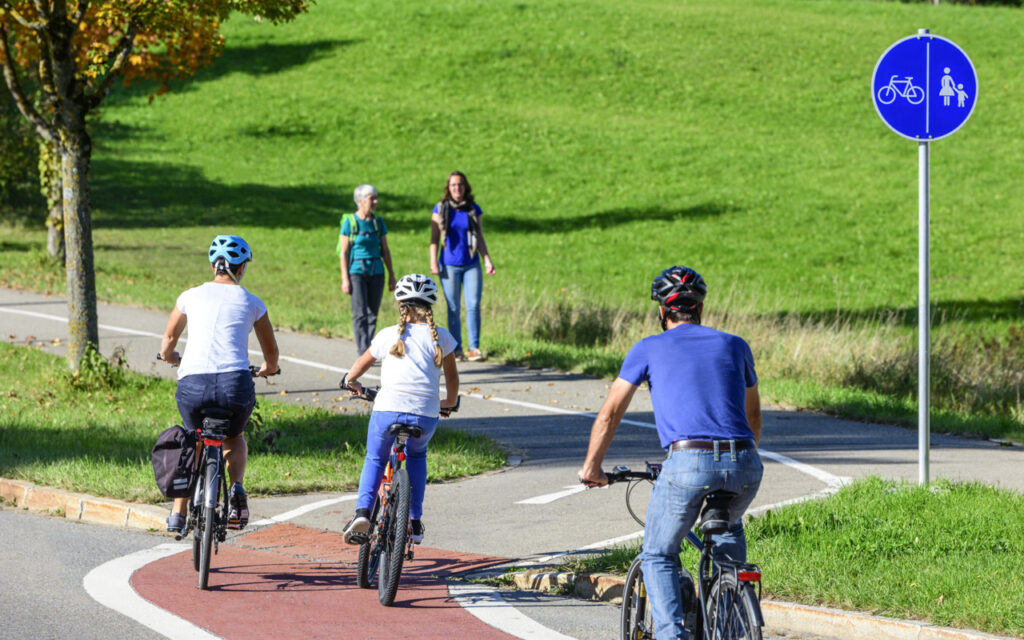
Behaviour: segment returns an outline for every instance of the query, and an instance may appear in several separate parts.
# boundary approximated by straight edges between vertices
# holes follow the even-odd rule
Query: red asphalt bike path
[[[197,589],[198,574],[194,569],[190,550],[155,561],[134,572],[131,585],[142,598],[225,639],[354,638],[415,638],[419,640],[473,637],[481,640],[513,638],[475,618],[449,596],[445,577],[507,563],[508,559],[447,551],[417,546],[414,561],[406,561],[393,607],[380,606],[376,589],[360,589],[356,583],[357,546],[345,544],[338,533],[307,529],[288,524],[279,524],[230,539],[212,559],[208,592]]]

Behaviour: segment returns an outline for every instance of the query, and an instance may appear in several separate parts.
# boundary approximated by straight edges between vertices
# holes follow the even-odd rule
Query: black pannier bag
[[[152,464],[157,487],[166,498],[185,498],[190,496],[192,491],[193,471],[196,453],[196,446],[195,432],[189,432],[177,425],[166,430],[160,434],[152,451]]]

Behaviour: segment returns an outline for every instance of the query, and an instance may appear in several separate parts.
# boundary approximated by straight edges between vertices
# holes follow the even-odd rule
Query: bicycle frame
[[[371,514],[375,517],[371,525],[372,529],[369,538],[371,543],[379,541],[382,535],[381,528],[376,526],[381,512],[385,514],[391,498],[391,491],[394,475],[401,467],[405,459],[405,444],[408,436],[398,434],[392,446],[389,458],[384,470],[381,483],[378,489],[378,495],[380,502],[380,513]],[[407,546],[406,557],[409,561],[413,559],[413,544],[410,540]]]

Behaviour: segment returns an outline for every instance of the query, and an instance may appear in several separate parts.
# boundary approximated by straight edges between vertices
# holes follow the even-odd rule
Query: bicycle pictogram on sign
[[[920,87],[912,84],[913,76],[905,76],[905,80],[898,80],[899,75],[892,75],[888,85],[882,87],[878,92],[878,99],[883,104],[892,104],[898,96],[904,98],[911,104],[916,105],[921,103],[925,97],[925,91]]]

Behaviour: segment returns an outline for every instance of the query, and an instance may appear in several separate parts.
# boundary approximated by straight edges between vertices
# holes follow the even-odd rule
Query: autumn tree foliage
[[[157,94],[168,90],[176,80],[187,78],[219,56],[224,44],[220,26],[234,12],[277,23],[287,21],[307,10],[308,0],[0,0],[0,61],[6,85],[19,111],[31,124],[37,136],[60,157],[59,179],[65,243],[69,322],[69,365],[77,371],[89,346],[99,345],[88,181],[91,152],[87,118],[118,81],[128,83],[143,79],[156,82]],[[38,87],[34,93],[26,87]]]

